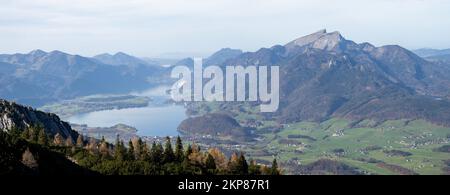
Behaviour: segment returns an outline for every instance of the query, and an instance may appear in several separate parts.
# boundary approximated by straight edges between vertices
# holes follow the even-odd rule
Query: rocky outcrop
[[[70,138],[75,139],[78,137],[78,133],[76,131],[72,130],[69,124],[61,120],[57,115],[36,110],[30,107],[26,107],[15,103],[0,99],[0,130],[4,131],[8,131],[14,128],[17,128],[21,130],[28,128],[32,126],[42,125],[44,128],[46,133],[52,136],[58,133],[65,138],[72,137]]]

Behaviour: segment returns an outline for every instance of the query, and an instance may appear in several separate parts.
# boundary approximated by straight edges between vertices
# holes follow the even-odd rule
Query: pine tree
[[[280,175],[280,173],[278,169],[278,165],[276,159],[274,159],[272,163],[272,167],[270,169],[270,174],[273,175]]]
[[[246,161],[245,157],[242,152],[239,156],[235,153],[234,153],[231,157],[229,161],[228,166],[230,174],[235,175],[247,175],[248,173],[248,165]]]
[[[128,144],[129,145],[127,157],[129,160],[135,160],[135,151],[132,141],[130,140]]]
[[[146,161],[150,160],[150,155],[151,151],[150,151],[146,142],[143,142],[142,147],[141,159],[142,160]]]
[[[44,130],[45,129],[41,128],[39,129],[38,140],[38,144],[45,146],[49,145],[48,144],[48,139],[47,135]]]
[[[22,138],[26,140],[30,140],[30,130],[29,129],[25,129],[21,134],[21,138]]]
[[[32,127],[31,127],[27,130],[29,130],[28,135],[28,140],[31,142],[36,142],[37,140],[38,133],[35,128],[34,126]]]
[[[238,161],[239,163],[239,171],[241,175],[247,175],[248,173],[248,164],[243,153],[241,153]]]
[[[13,137],[21,137],[23,132],[18,128],[15,126],[13,126],[9,132],[9,134]]]
[[[178,136],[176,142],[175,155],[175,159],[176,157],[177,162],[182,162],[184,158],[184,154],[182,141],[180,137],[181,136]]]
[[[115,145],[114,152],[114,156],[115,160],[120,162],[121,161],[125,160],[124,155],[125,157],[125,153],[123,143],[120,139],[120,137],[121,136],[117,135]]]
[[[175,159],[174,151],[173,151],[171,142],[170,137],[166,137],[166,141],[163,155],[163,163],[169,163],[174,161]]]
[[[163,152],[163,148],[161,144],[160,143],[156,144],[157,143],[153,142],[151,150],[151,162],[156,165],[158,165],[162,162]]]
[[[210,154],[208,153],[205,163],[205,167],[208,171],[212,171],[216,169],[216,166],[214,157]]]
[[[249,175],[261,175],[261,166],[257,165],[257,164],[255,160],[250,160],[249,168],[248,169]]]
[[[143,150],[147,150],[144,147],[144,143],[141,138],[138,138],[136,142],[137,142],[136,144],[135,151],[136,159],[143,160],[144,158],[142,157],[146,155],[144,153],[145,151]],[[146,148],[146,145],[145,146]]]
[[[193,151],[191,145],[188,145],[187,150],[186,148],[185,155],[184,154],[185,158],[189,158],[189,157],[192,153]]]

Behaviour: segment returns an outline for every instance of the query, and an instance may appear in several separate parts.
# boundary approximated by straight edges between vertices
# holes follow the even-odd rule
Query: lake
[[[85,124],[91,127],[110,127],[120,123],[134,127],[138,129],[138,135],[145,136],[174,136],[178,135],[177,128],[182,121],[187,118],[184,106],[169,104],[164,102],[171,97],[164,92],[170,87],[166,86],[161,86],[144,91],[131,93],[132,95],[147,96],[152,98],[153,100],[147,107],[135,108],[120,109],[99,111],[77,115],[67,118],[66,120],[72,123],[81,124]]]

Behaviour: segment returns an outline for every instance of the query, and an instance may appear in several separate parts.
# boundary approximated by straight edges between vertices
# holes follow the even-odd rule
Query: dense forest
[[[46,134],[42,126],[33,126],[25,130],[13,129],[8,132],[0,131],[0,175],[276,175],[281,174],[275,159],[271,167],[257,164],[254,160],[247,161],[243,153],[235,153],[228,158],[218,148],[213,148],[203,151],[195,144],[184,145],[178,136],[174,145],[168,136],[164,144],[153,142],[150,146],[139,138],[134,138],[125,143],[118,136],[114,144],[109,143],[102,139],[86,138],[80,135],[75,139],[71,138],[65,139],[57,133],[53,138]]]

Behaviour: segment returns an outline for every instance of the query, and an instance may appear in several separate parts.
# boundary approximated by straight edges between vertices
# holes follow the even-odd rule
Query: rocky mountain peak
[[[43,56],[47,54],[45,51],[39,49],[35,49],[37,50],[34,50],[30,52],[29,51],[29,55],[39,57]]]
[[[13,128],[17,128],[23,130],[32,126],[42,125],[46,133],[52,136],[58,133],[66,139],[70,137],[75,139],[78,135],[77,131],[72,130],[68,123],[61,121],[57,115],[43,112],[35,110],[30,107],[26,107],[15,103],[0,99],[0,131],[8,131]]]
[[[285,45],[286,48],[291,49],[298,47],[303,47],[308,46],[315,49],[328,50],[332,50],[336,48],[340,43],[346,41],[341,34],[337,31],[329,33],[325,30],[321,30],[319,31],[314,33],[303,37],[301,37],[293,41],[292,41]]]

